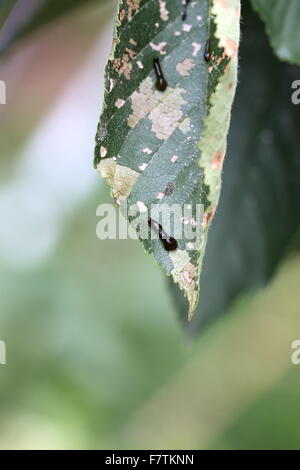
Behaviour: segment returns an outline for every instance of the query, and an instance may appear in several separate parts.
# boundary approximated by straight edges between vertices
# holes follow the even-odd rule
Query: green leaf
[[[14,42],[17,39],[31,32],[66,13],[80,6],[84,6],[88,3],[95,2],[95,0],[38,0],[28,5],[24,2],[17,5],[18,9],[18,19],[11,17],[12,21],[7,33],[5,29],[5,25],[2,29],[3,24],[11,12],[13,16],[14,14],[13,8],[18,2],[14,0],[0,0],[0,54],[4,53]],[[109,2],[109,0],[97,0],[101,2]]]
[[[1,0],[0,3],[0,26],[1,28],[3,24],[10,12],[14,6],[16,2],[16,0]]]
[[[237,65],[237,51],[239,39],[239,0],[228,0],[225,4],[215,1],[189,2],[185,9],[182,0],[121,0],[115,30],[114,47],[106,71],[106,88],[104,108],[96,136],[95,165],[103,177],[107,179],[112,189],[113,196],[122,209],[127,205],[147,214],[157,221],[164,205],[179,204],[182,209],[184,205],[191,207],[190,218],[181,218],[177,213],[168,231],[162,222],[164,231],[170,236],[175,236],[175,227],[182,226],[187,222],[194,225],[198,203],[205,208],[198,226],[203,228],[199,245],[190,244],[187,235],[177,239],[178,249],[167,251],[161,240],[148,239],[143,241],[146,252],[151,253],[164,270],[183,291],[188,300],[190,319],[197,303],[199,291],[199,278],[209,225],[218,202],[222,164],[226,148],[226,137],[229,125],[232,101],[235,93]],[[162,91],[158,89],[156,73],[153,69],[153,59],[158,59],[165,79],[169,85]],[[211,40],[210,56],[206,62],[204,55],[208,38]]]
[[[229,140],[228,157],[225,162],[220,205],[210,231],[202,278],[202,294],[198,308],[198,314],[190,327],[195,332],[213,318],[224,313],[233,300],[239,296],[264,286],[273,275],[283,258],[293,247],[300,228],[300,178],[299,137],[300,105],[294,105],[291,100],[293,81],[299,78],[300,68],[279,62],[274,56],[267,42],[262,25],[254,12],[245,7],[242,12],[244,28],[240,53],[241,65],[237,95],[235,103]],[[172,289],[183,319],[186,307],[177,291]]]
[[[266,24],[266,29],[270,39],[271,44],[275,52],[280,59],[286,61],[293,63],[300,64],[300,31],[299,27],[300,19],[300,4],[299,0],[251,0],[254,8],[259,14],[262,19]]]

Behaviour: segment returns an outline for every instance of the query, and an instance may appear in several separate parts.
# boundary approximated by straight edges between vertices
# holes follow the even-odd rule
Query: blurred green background
[[[191,341],[181,327],[162,272],[134,241],[99,241],[96,237],[96,206],[109,200],[109,190],[92,169],[93,140],[102,100],[104,66],[111,47],[113,3],[92,2],[44,26],[15,44],[0,62],[0,79],[7,83],[7,104],[0,107],[1,160],[0,187],[1,224],[0,229],[0,337],[7,345],[7,365],[0,365],[0,449],[165,449],[215,449],[300,448],[299,419],[300,367],[291,364],[291,342],[300,337],[299,293],[300,257],[296,256],[287,260],[267,288],[252,295],[239,298],[224,316],[209,325],[196,340]]]

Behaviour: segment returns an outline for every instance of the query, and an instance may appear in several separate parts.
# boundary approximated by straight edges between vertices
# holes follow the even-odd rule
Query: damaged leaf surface
[[[113,50],[106,69],[106,87],[104,107],[96,137],[95,166],[111,186],[114,199],[119,206],[137,207],[140,212],[157,213],[163,204],[191,207],[190,216],[172,221],[168,235],[173,236],[175,231],[175,223],[195,225],[197,204],[202,204],[203,212],[200,222],[201,228],[201,240],[197,246],[184,236],[177,240],[177,250],[167,251],[160,239],[143,240],[144,247],[180,287],[188,300],[190,319],[197,304],[199,292],[199,279],[208,230],[217,206],[221,184],[221,171],[226,148],[226,138],[236,83],[240,6],[239,0],[209,0],[186,2],[179,0],[121,0],[116,24]],[[159,63],[164,81],[157,84],[159,78],[153,60]]]

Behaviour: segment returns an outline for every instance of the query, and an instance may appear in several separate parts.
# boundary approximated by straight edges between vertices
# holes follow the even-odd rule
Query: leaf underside
[[[108,180],[117,205],[124,207],[124,201],[130,207],[144,208],[153,215],[153,206],[158,212],[162,204],[190,205],[192,209],[189,220],[180,220],[180,224],[191,223],[196,220],[196,206],[201,203],[204,208],[201,243],[197,249],[187,238],[178,239],[178,249],[167,252],[160,239],[142,240],[146,253],[151,253],[164,270],[183,291],[188,300],[190,319],[197,303],[199,291],[199,278],[208,229],[219,198],[221,169],[225,153],[231,106],[236,85],[237,49],[239,34],[239,0],[228,0],[222,5],[216,1],[189,2],[185,12],[182,0],[121,0],[115,30],[114,47],[106,69],[106,87],[104,107],[96,137],[95,164],[101,175]],[[168,86],[163,92],[156,88],[157,77],[153,67],[153,58],[158,59]],[[211,41],[209,62],[205,60],[204,54],[208,37]],[[174,220],[171,224],[169,236],[174,236],[174,225],[179,221]]]

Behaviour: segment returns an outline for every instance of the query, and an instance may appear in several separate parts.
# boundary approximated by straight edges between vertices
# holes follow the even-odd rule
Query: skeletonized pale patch
[[[101,157],[105,157],[107,154],[107,148],[103,146],[101,146],[100,151],[100,155]]]
[[[193,57],[196,57],[198,53],[201,49],[201,44],[197,43],[198,42],[194,42],[192,43],[193,49],[193,54],[192,52]]]
[[[101,160],[97,167],[97,168],[103,178],[107,179],[109,184],[112,188],[113,195],[117,200],[121,200],[127,198],[140,175],[139,173],[125,166],[122,166],[116,163],[116,161],[111,158]]]
[[[171,136],[175,129],[178,125],[183,116],[182,106],[187,103],[185,102],[182,96],[187,92],[182,88],[176,88],[166,96],[164,100],[155,107],[149,114],[149,118],[152,123],[152,130],[155,134],[158,139],[163,140],[167,140]]]
[[[190,118],[186,118],[179,126],[179,128],[183,134],[184,134],[188,133],[191,129],[190,124]]]
[[[132,108],[132,114],[129,115],[127,120],[128,126],[132,128],[136,126],[140,120],[144,118],[154,107],[162,98],[162,96],[160,92],[154,89],[154,84],[153,80],[148,76],[140,85],[139,91],[134,92],[131,98]]]
[[[137,201],[136,205],[137,205],[138,208],[140,213],[144,213],[147,212],[148,208],[147,210],[147,207],[143,201]]]
[[[167,44],[166,42],[161,42],[157,44],[156,44],[152,42],[151,41],[150,45],[153,50],[160,53],[161,55],[165,55],[166,53],[165,49],[164,49]]]
[[[119,75],[119,76],[124,75],[128,81],[131,77],[132,68],[132,64],[130,60],[130,57],[128,53],[124,53],[121,58],[115,58],[113,63],[113,67],[115,70]]]
[[[169,12],[166,7],[166,1],[164,0],[159,0],[160,12],[160,18],[164,21],[168,21],[169,19]]]
[[[191,69],[196,65],[193,60],[193,59],[186,58],[183,62],[177,64],[176,67],[176,71],[182,76],[188,76]]]
[[[183,117],[182,106],[186,103],[182,96],[187,92],[181,88],[172,89],[171,87],[165,95],[155,89],[153,80],[148,76],[141,84],[139,91],[133,93],[131,98],[132,106],[132,114],[129,115],[127,122],[129,127],[133,128],[137,125],[139,121],[149,114],[149,118],[152,123],[152,130],[158,139],[165,140],[169,138],[172,134],[182,118]]]
[[[182,29],[184,32],[190,32],[192,27],[192,25],[187,24],[183,24]]]
[[[125,100],[124,100],[120,98],[117,100],[116,99],[115,106],[119,109],[125,104]]]
[[[128,20],[131,21],[134,13],[138,11],[140,7],[139,5],[140,1],[141,0],[126,0],[126,2],[128,6]]]
[[[148,164],[146,163],[144,163],[140,165],[139,168],[141,171],[144,171],[146,168]]]
[[[191,258],[186,250],[180,250],[178,249],[173,252],[170,252],[169,255],[171,259],[173,264],[173,268],[171,274],[175,283],[178,283],[179,287],[185,291],[189,304],[189,315],[191,315],[197,302],[198,296],[198,289],[197,285],[198,277],[198,270],[196,266],[191,263]]]

